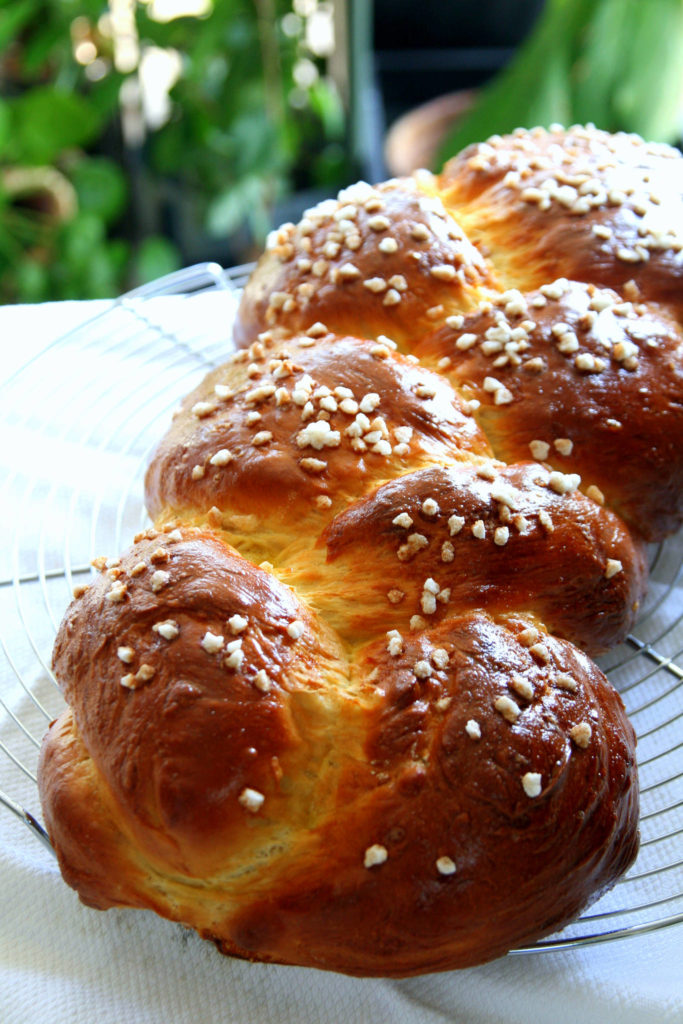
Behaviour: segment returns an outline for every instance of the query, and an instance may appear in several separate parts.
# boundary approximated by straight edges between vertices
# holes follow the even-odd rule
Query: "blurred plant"
[[[343,163],[343,116],[334,91],[321,75],[324,56],[307,37],[312,20],[327,8],[316,0],[241,0],[171,0],[73,0],[16,0],[0,17],[0,301],[106,296],[174,269],[186,254],[161,234],[160,226],[169,222],[169,204],[191,202],[194,233],[207,230],[222,236],[238,231],[261,241],[269,226],[273,205],[292,188],[338,183]]]
[[[70,28],[80,10],[94,5],[65,2],[54,4],[38,0],[18,0],[0,20],[0,76],[4,95],[0,102],[0,300],[7,301],[110,294],[116,289],[127,254],[124,243],[107,241],[106,229],[120,213],[126,201],[125,179],[116,164],[100,156],[86,156],[84,148],[94,142],[115,111],[116,93],[89,95],[78,90],[83,70],[73,58]]]
[[[185,195],[198,197],[203,222],[210,233],[216,236],[230,235],[246,222],[249,232],[259,246],[271,226],[274,203],[296,189],[331,188],[340,183],[346,170],[343,143],[344,119],[341,104],[331,83],[320,74],[321,59],[329,55],[329,35],[311,39],[311,21],[327,16],[331,23],[332,5],[305,0],[223,0],[204,18],[178,18],[164,25],[152,19],[153,6],[139,19],[140,36],[153,41],[156,46],[182,54],[182,72],[170,93],[172,107],[169,121],[154,134],[151,147],[151,165],[159,175],[179,183]]]
[[[683,0],[548,0],[535,26],[508,66],[483,89],[468,115],[459,121],[448,134],[437,157],[438,166],[465,146],[494,134],[512,131],[519,126],[526,127],[593,122],[603,130],[636,132],[651,141],[680,142],[683,125]]]

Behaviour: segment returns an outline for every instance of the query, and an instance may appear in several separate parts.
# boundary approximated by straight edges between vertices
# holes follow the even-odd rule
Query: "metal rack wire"
[[[228,271],[207,263],[165,278],[113,302],[106,311],[55,342],[15,373],[0,389],[0,420],[7,449],[17,453],[0,493],[0,509],[10,526],[0,555],[0,800],[51,850],[37,813],[36,768],[41,739],[49,722],[64,706],[49,666],[54,635],[76,583],[88,577],[94,556],[119,553],[146,521],[142,498],[143,474],[150,453],[164,431],[175,403],[230,352],[229,330],[238,292],[251,268],[242,266]],[[576,922],[556,936],[517,952],[526,953],[588,944],[638,934],[683,921],[683,533],[651,551],[651,586],[633,634],[601,664],[621,694],[638,733],[641,788],[641,849],[637,862],[617,886]]]

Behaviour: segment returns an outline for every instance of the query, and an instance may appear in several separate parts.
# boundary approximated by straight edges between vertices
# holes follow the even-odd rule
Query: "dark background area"
[[[398,0],[394,2],[375,0],[373,21],[373,44],[375,72],[387,126],[408,110],[442,94],[481,85],[510,59],[517,46],[530,30],[543,5],[543,0],[482,0],[478,3],[444,0]]]

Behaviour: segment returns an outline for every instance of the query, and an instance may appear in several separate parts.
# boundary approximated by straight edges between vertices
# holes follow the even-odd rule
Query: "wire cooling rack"
[[[55,632],[76,584],[88,579],[94,556],[118,554],[147,522],[142,500],[144,471],[150,455],[165,430],[174,406],[209,370],[224,361],[230,350],[230,326],[239,290],[250,271],[248,265],[227,271],[206,263],[167,277],[115,301],[102,313],[52,344],[0,386],[0,422],[7,450],[14,453],[0,497],[0,509],[9,526],[0,557],[0,803],[20,818],[51,851],[40,819],[35,777],[40,743],[49,722],[63,709],[63,701],[49,667]],[[554,937],[515,952],[528,953],[594,943],[639,934],[683,921],[683,533],[650,551],[651,586],[632,636],[600,663],[624,700],[639,736],[638,755],[641,786],[641,849],[635,865],[615,887],[576,922]]]

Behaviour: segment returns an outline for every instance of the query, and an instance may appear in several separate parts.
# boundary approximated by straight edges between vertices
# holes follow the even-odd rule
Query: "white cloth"
[[[399,1024],[599,1024],[663,1024],[683,1021],[683,926],[677,925],[623,939],[563,950],[511,956],[477,969],[396,981],[352,978],[303,969],[251,964],[225,958],[191,932],[146,912],[118,910],[101,913],[84,908],[61,879],[54,858],[9,811],[0,806],[0,1021],[4,1024],[199,1024],[212,1021],[228,1024],[366,1024],[389,1021]],[[45,499],[61,515],[63,498],[54,478],[67,470],[86,492],[97,481],[104,508],[129,467],[139,465],[134,440],[110,462],[103,455],[110,442],[100,439],[91,450],[47,428],[42,399],[38,396],[32,429],[7,424],[0,466],[13,475],[3,515],[22,522],[18,541],[2,546],[2,575],[30,571],[34,552],[18,551],[32,534],[49,561],[52,539],[30,507],[16,505],[22,495],[44,493],[24,490],[27,477],[44,474],[50,484]],[[50,640],[43,621],[33,623],[30,606],[21,608],[16,628],[11,627],[11,661],[0,661],[0,697],[39,736],[45,722],[18,687],[16,675],[26,676],[49,711],[57,699],[36,656],[48,657]],[[66,303],[41,306],[0,308],[3,378],[61,334],[106,307],[102,304]],[[35,787],[0,750],[0,788],[37,815],[39,811]],[[0,739],[27,763],[36,763],[32,745],[16,743],[17,726],[0,705]],[[155,309],[178,325],[183,321],[172,298]],[[3,622],[17,616],[16,599],[3,592]],[[73,469],[79,454],[88,466],[86,481]],[[120,507],[119,532],[128,533],[128,508]],[[60,590],[52,605],[56,618],[65,594]],[[70,509],[77,526],[82,510],[77,501]],[[52,600],[51,580],[41,584]],[[52,395],[59,393],[57,380],[50,382]],[[683,770],[683,753],[678,753],[678,771]],[[64,372],[74,370],[67,357]],[[678,891],[683,887],[679,868]]]

